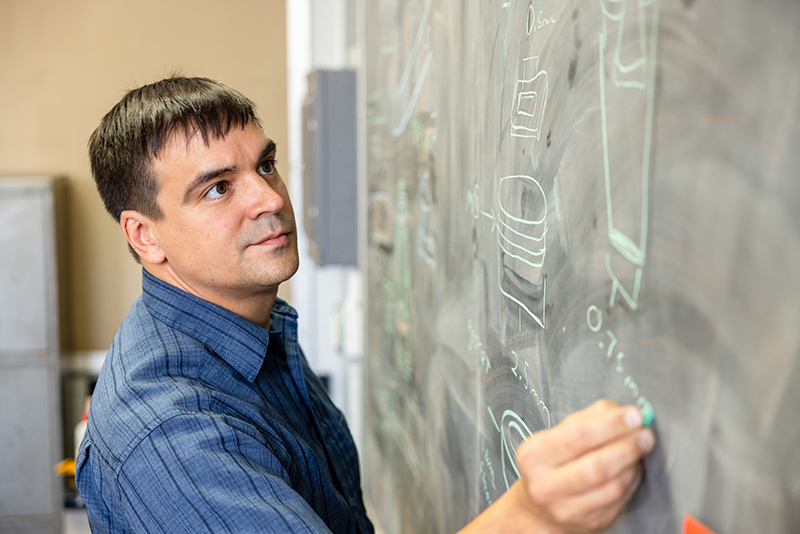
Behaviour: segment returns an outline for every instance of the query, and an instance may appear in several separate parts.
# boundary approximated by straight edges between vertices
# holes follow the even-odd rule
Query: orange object
[[[57,463],[53,468],[56,475],[66,477],[70,477],[74,478],[75,474],[75,460],[72,458],[67,458]]]
[[[683,534],[716,534],[707,527],[701,523],[691,515],[687,514],[684,518],[684,523]]]

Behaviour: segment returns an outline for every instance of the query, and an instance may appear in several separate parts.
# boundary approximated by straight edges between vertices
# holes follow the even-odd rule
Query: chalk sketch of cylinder
[[[497,236],[499,248],[499,270],[498,274],[499,290],[504,297],[520,307],[520,315],[524,313],[531,317],[539,326],[544,327],[546,290],[546,279],[541,275],[546,252],[547,216],[547,203],[545,194],[540,184],[535,178],[525,175],[513,175],[501,178],[498,187]]]
[[[511,136],[526,137],[539,139],[548,96],[548,81],[546,71],[538,71],[539,58],[535,56],[523,59],[523,73],[521,79],[517,81],[512,105],[511,128]]]
[[[608,238],[615,251],[607,253],[606,266],[613,283],[610,305],[614,306],[617,290],[632,310],[638,308],[642,274],[646,252],[648,209],[648,188],[649,182],[658,21],[658,0],[600,0],[602,15],[602,31],[599,35],[599,74],[604,162],[604,173],[608,226]]]

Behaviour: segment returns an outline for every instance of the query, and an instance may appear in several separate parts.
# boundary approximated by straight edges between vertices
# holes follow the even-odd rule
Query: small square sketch
[[[523,59],[523,79],[517,81],[515,88],[514,102],[511,119],[511,136],[539,139],[548,96],[548,79],[546,71],[538,69],[539,60],[538,56]],[[527,73],[529,66],[533,74],[529,78]]]

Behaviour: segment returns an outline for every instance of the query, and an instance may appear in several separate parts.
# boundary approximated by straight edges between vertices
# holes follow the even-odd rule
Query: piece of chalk
[[[640,408],[640,412],[642,416],[643,420],[643,427],[649,427],[654,419],[655,415],[654,409],[650,403],[646,401]]]

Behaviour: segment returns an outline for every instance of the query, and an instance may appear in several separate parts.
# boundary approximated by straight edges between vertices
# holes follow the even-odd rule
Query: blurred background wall
[[[121,230],[105,210],[92,182],[86,143],[104,114],[129,90],[171,75],[206,76],[239,90],[254,101],[267,133],[279,146],[278,158],[282,176],[288,183],[297,218],[301,268],[290,283],[282,284],[279,294],[299,310],[300,340],[313,370],[323,378],[335,403],[345,412],[358,445],[362,434],[361,341],[361,278],[356,265],[316,265],[310,256],[303,221],[303,137],[306,126],[301,115],[309,93],[308,74],[316,69],[336,70],[357,68],[360,56],[356,41],[356,0],[138,0],[0,0],[0,177],[22,177],[31,185],[35,176],[62,176],[59,186],[63,220],[59,225],[60,350],[46,366],[47,378],[29,398],[49,397],[41,429],[24,428],[27,414],[39,408],[23,404],[9,427],[0,410],[0,444],[10,444],[0,455],[0,476],[32,469],[52,473],[51,464],[73,456],[85,400],[120,323],[141,291],[141,268],[130,256]],[[79,504],[68,478],[54,481],[53,514],[22,518],[6,504],[8,495],[21,490],[10,483],[0,487],[0,533],[38,521],[49,526],[35,532],[87,532],[85,515],[66,515],[62,526],[57,523],[62,484],[67,491],[62,502]],[[33,458],[24,439],[44,439],[45,434],[57,452]],[[0,378],[23,357],[19,354],[4,355],[0,353]],[[0,299],[0,313],[19,314],[14,299]],[[19,383],[4,394],[11,399],[21,399],[27,385]],[[11,264],[0,253],[0,269]]]
[[[287,152],[287,113],[286,16],[284,0],[139,0],[133,3],[114,0],[0,0],[0,175],[58,175],[66,177],[67,193],[65,311],[60,334],[63,351],[106,351],[128,309],[140,293],[140,267],[130,258],[122,233],[102,205],[91,178],[86,149],[87,140],[103,115],[130,89],[160,79],[176,71],[186,75],[214,78],[240,91],[255,101],[267,133],[279,145],[279,161]]]

